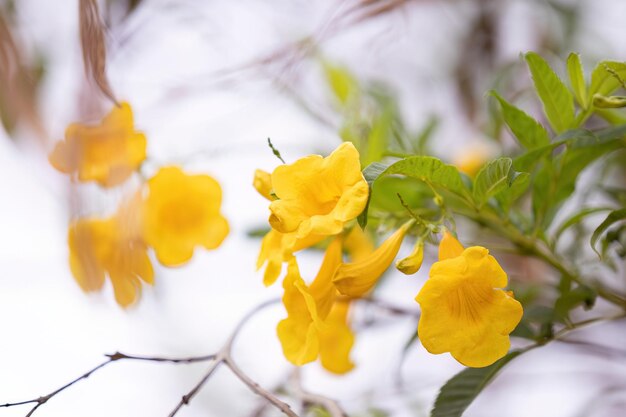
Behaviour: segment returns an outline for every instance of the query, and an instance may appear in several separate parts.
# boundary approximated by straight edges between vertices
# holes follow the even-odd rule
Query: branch
[[[311,393],[303,389],[301,382],[301,376],[299,368],[296,368],[292,374],[290,380],[291,378],[292,385],[295,391],[295,395],[302,400],[304,404],[308,404],[321,406],[329,413],[331,417],[348,417],[348,415],[339,404],[336,400],[319,394]]]
[[[28,400],[10,403],[0,404],[0,408],[34,404],[26,417],[32,416],[38,408],[57,395],[77,383],[87,378],[100,369],[114,362],[122,360],[128,360],[171,363],[176,364],[186,364],[211,361],[207,371],[199,382],[183,397],[169,416],[173,416],[196,395],[221,364],[225,363],[232,372],[254,392],[261,396],[289,417],[299,417],[291,409],[289,405],[280,400],[270,392],[261,387],[239,368],[234,361],[231,354],[233,342],[245,324],[259,311],[280,301],[278,298],[264,302],[249,312],[242,318],[218,353],[194,357],[176,358],[130,355],[119,352],[105,355],[108,359],[85,373],[46,395]]]
[[[175,408],[169,415],[169,417],[174,417],[181,408],[189,403],[215,371],[219,365],[223,363],[244,383],[254,392],[264,398],[286,415],[290,417],[299,417],[291,409],[289,405],[278,399],[275,395],[263,388],[246,374],[237,366],[232,357],[232,346],[234,341],[245,324],[259,311],[280,301],[277,297],[259,305],[246,314],[240,321],[224,345],[216,355],[211,365],[201,380],[195,385],[191,391],[182,397],[180,401]]]

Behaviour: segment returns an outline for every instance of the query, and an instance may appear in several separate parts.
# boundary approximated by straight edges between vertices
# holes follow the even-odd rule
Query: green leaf
[[[596,249],[596,244],[601,235],[612,225],[617,222],[626,219],[626,209],[619,209],[621,210],[616,210],[610,213],[607,217],[596,229],[593,233],[590,242],[592,249],[601,257],[600,253]]]
[[[482,368],[467,368],[449,380],[440,390],[431,413],[431,417],[460,417],[467,408],[504,366],[519,355],[524,351],[513,351],[508,354],[490,366]]]
[[[573,309],[581,305],[587,310],[594,306],[597,295],[596,291],[589,287],[584,285],[580,285],[572,290],[565,293],[558,298],[555,303],[555,313],[560,317],[564,319],[569,318],[569,312]]]
[[[569,228],[581,222],[584,218],[588,216],[599,212],[612,210],[610,208],[602,207],[596,207],[594,208],[584,208],[579,211],[571,216],[558,227],[555,233],[554,241],[557,241],[564,232]]]
[[[331,89],[338,101],[344,105],[348,102],[350,98],[357,94],[359,90],[358,82],[346,68],[338,66],[335,66],[329,63],[324,63],[323,67],[325,75]]]
[[[357,218],[358,223],[363,230],[366,227],[368,219],[368,211],[372,193],[372,185],[377,178],[384,172],[387,167],[387,165],[378,162],[374,162],[366,167],[362,172],[365,179],[368,184],[369,190],[368,199],[365,207],[363,211]]]
[[[489,198],[507,189],[510,185],[512,181],[511,171],[512,161],[510,158],[499,158],[484,165],[478,173],[474,181],[473,196],[479,207],[483,205]]]
[[[544,110],[550,124],[555,132],[560,133],[573,127],[574,123],[574,107],[572,95],[565,85],[542,57],[535,53],[530,52],[525,55],[526,61],[530,70],[534,83],[535,89],[543,104]]]
[[[584,74],[579,54],[575,53],[570,53],[567,60],[567,69],[571,86],[577,101],[581,107],[586,108],[588,107],[587,88],[586,83],[584,78]]]
[[[508,212],[513,203],[518,199],[525,193],[528,188],[530,184],[530,174],[525,172],[516,174],[513,180],[510,185],[509,188],[503,191],[496,195],[496,198],[500,204],[504,212]]]
[[[497,92],[492,90],[490,94],[497,99],[501,106],[504,120],[521,145],[528,149],[532,149],[544,146],[550,143],[550,139],[548,133],[544,127],[532,117],[520,109],[512,105],[500,96]]]
[[[466,197],[467,191],[464,185],[459,172],[455,166],[445,164],[440,160],[436,158],[428,156],[413,156],[398,161],[389,166],[381,175],[386,175],[399,174],[415,178],[437,187],[440,187],[461,196]]]
[[[381,160],[388,148],[389,143],[389,139],[392,135],[393,111],[390,106],[386,106],[376,118],[373,121],[371,128],[367,137],[366,147],[367,145],[366,151],[361,154],[362,158],[362,163],[366,166],[371,163]]]
[[[591,82],[589,90],[589,97],[593,97],[596,93],[605,96],[609,95],[619,88],[621,84],[618,78],[614,74],[618,74],[622,79],[626,79],[626,63],[622,62],[603,61],[598,64],[593,71],[591,77]]]

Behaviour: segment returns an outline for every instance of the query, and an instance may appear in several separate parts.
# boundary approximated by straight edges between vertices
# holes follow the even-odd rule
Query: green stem
[[[458,212],[480,224],[488,227],[504,236],[524,252],[541,260],[548,264],[558,271],[565,277],[578,284],[592,287],[597,293],[601,297],[607,301],[618,306],[623,309],[626,309],[626,300],[598,283],[592,285],[581,278],[577,272],[563,263],[554,252],[542,248],[538,246],[536,241],[527,237],[511,223],[505,222],[496,214],[489,213],[484,210],[482,211],[475,210],[471,212]]]

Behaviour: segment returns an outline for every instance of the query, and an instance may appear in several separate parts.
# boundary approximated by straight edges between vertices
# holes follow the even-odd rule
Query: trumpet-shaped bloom
[[[361,297],[371,290],[376,284],[382,275],[390,265],[399,251],[401,244],[407,232],[412,225],[414,221],[409,221],[402,226],[388,238],[369,256],[357,261],[340,265],[335,274],[333,281],[336,287],[341,294],[353,297]]]
[[[271,175],[271,183],[277,199],[270,204],[271,215],[269,221],[273,228],[282,233],[295,232],[298,238],[304,238],[310,234],[323,235],[336,235],[342,231],[345,223],[357,217],[364,209],[369,194],[368,186],[361,172],[358,151],[350,142],[344,142],[327,159],[315,154],[301,159],[292,164],[278,166]]]
[[[49,157],[51,164],[58,170],[64,173],[76,175],[80,181],[96,181],[104,187],[109,187],[117,185],[123,182],[136,170],[146,157],[146,139],[144,135],[134,130],[132,109],[128,103],[123,103],[118,107],[114,107],[99,125],[92,126],[75,123],[68,126],[65,133],[65,140],[58,142]]]
[[[349,303],[336,301],[337,292],[332,283],[333,273],[341,261],[341,241],[337,237],[328,247],[320,271],[311,285],[308,287],[300,275],[295,258],[291,258],[288,263],[288,272],[283,282],[284,292],[283,300],[288,316],[278,324],[277,331],[285,356],[291,363],[300,366],[320,358],[323,367],[333,373],[346,373],[354,367],[349,355],[355,338],[347,323]]]
[[[177,167],[164,167],[148,182],[148,194],[144,202],[143,213],[143,232],[145,240],[154,249],[159,262],[166,266],[174,266],[183,264],[192,258],[195,246],[202,246],[207,249],[215,249],[222,243],[229,231],[228,221],[220,214],[222,192],[219,183],[208,175],[188,175]]]
[[[465,249],[460,255],[443,259],[433,265],[429,277],[416,298],[421,307],[421,315],[418,327],[418,333],[422,344],[430,352],[434,354],[450,352],[455,359],[468,367],[484,367],[493,363],[508,352],[510,345],[509,335],[515,328],[521,319],[523,313],[521,304],[513,298],[512,293],[502,290],[507,284],[507,276],[498,263],[485,248],[477,246]]]
[[[414,248],[412,252],[406,257],[400,260],[396,264],[396,268],[403,273],[408,275],[415,274],[421,267],[423,261],[424,253],[424,245],[423,240],[419,239],[416,243]]]
[[[485,163],[488,159],[488,152],[483,149],[474,149],[465,151],[462,156],[458,158],[454,161],[454,165],[456,166],[460,172],[464,173],[470,177],[475,177]]]
[[[147,253],[147,248],[137,232],[137,219],[135,215],[136,210],[132,209],[133,213],[129,216],[130,211],[124,208],[116,215],[107,219],[81,219],[73,222],[70,226],[68,234],[68,240],[70,252],[70,267],[76,281],[85,292],[98,291],[103,287],[105,276],[110,278],[118,304],[125,307],[135,302],[141,294],[141,280],[152,285],[154,277],[153,269]]]

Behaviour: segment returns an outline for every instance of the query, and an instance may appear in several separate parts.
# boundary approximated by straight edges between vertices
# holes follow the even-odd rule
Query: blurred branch
[[[80,0],[79,7],[80,37],[84,67],[86,75],[93,80],[103,94],[117,105],[119,104],[115,97],[106,75],[106,48],[104,23],[100,15],[97,0]]]
[[[291,383],[297,397],[302,400],[305,405],[317,405],[322,407],[329,413],[330,417],[348,417],[347,413],[346,413],[336,400],[325,396],[308,392],[302,387],[301,380],[301,376],[299,368],[296,368],[290,377]]]

